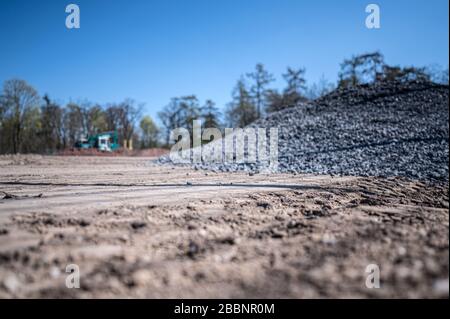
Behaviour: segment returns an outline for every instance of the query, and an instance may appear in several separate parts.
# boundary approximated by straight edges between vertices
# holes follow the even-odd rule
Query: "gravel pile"
[[[337,90],[313,102],[303,104],[271,114],[267,118],[259,120],[249,127],[278,127],[278,155],[279,164],[277,170],[281,172],[371,176],[402,176],[421,180],[440,181],[448,181],[449,149],[449,86],[416,81],[406,83],[391,83],[364,85],[352,88]],[[263,163],[249,164],[213,164],[203,163],[194,165],[198,168],[225,171],[243,170],[255,173],[265,169]],[[167,157],[159,160],[167,163]]]

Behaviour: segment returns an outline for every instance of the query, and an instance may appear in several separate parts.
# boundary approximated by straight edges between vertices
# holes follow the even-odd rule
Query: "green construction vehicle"
[[[103,152],[111,152],[117,150],[119,147],[118,139],[118,135],[117,131],[113,131],[109,132],[104,132],[89,136],[87,138],[83,138],[78,141],[73,146],[78,149],[96,149]]]

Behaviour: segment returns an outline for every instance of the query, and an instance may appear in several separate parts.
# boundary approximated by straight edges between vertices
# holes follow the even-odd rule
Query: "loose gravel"
[[[399,176],[428,181],[448,181],[449,149],[449,87],[428,82],[411,81],[406,83],[378,83],[337,90],[317,100],[270,114],[265,118],[257,121],[249,127],[278,128],[278,167],[271,170],[281,172],[390,177]],[[268,170],[265,163],[258,162],[254,163],[229,164],[219,163],[213,164],[204,162],[194,167],[219,171],[247,171],[252,174]],[[161,163],[171,162],[167,156],[159,159]],[[206,150],[217,145],[215,142],[208,144]]]

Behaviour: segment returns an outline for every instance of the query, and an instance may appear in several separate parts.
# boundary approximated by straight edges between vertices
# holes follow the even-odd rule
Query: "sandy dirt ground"
[[[4,156],[0,158],[0,298],[87,298],[91,297],[184,298],[286,298],[449,297],[449,211],[448,184],[434,185],[398,178],[391,179],[275,174],[216,173],[153,164],[149,158],[115,157],[72,157]],[[66,287],[66,267],[69,263],[78,265],[80,272],[80,289]],[[366,266],[376,263],[380,270],[380,288],[366,288]]]

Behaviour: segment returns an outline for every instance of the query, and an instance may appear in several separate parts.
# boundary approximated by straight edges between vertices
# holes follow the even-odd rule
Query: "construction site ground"
[[[137,157],[96,157],[17,155],[0,157],[0,298],[24,297],[77,298],[97,297],[104,298],[284,298],[449,297],[449,212],[448,183],[434,184],[401,178],[276,174],[220,173],[154,164],[151,158]],[[76,264],[80,271],[80,288],[67,288],[66,283],[66,266]],[[368,265],[378,265],[380,272],[380,288],[371,288],[366,285]]]

